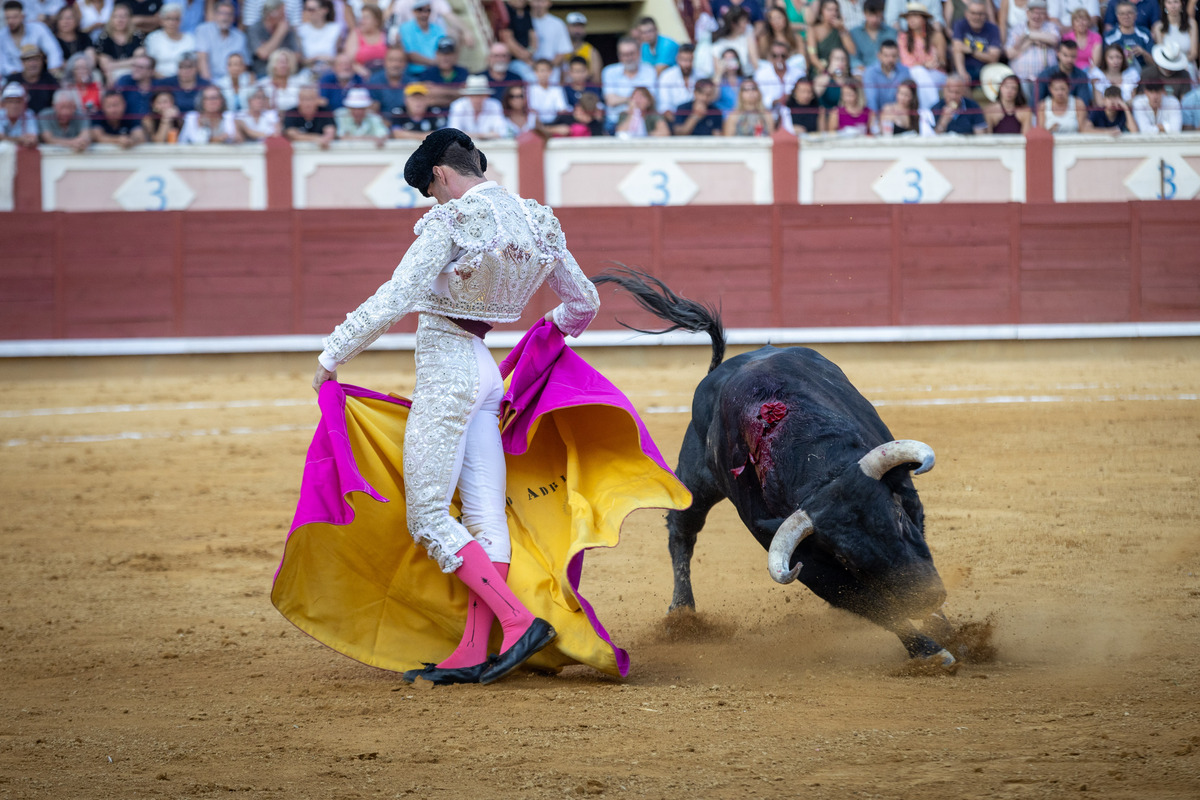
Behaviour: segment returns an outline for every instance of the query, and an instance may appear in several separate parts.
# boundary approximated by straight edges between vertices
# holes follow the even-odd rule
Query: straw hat
[[[980,85],[985,96],[993,103],[997,100],[1000,85],[1006,77],[1015,75],[1014,71],[1007,65],[1002,63],[989,63],[982,68],[980,74]]]

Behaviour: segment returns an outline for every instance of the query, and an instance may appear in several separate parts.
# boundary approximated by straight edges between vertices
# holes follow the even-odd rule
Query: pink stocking
[[[470,602],[479,599],[500,623],[503,631],[503,641],[501,652],[508,650],[525,632],[536,618],[510,590],[505,581],[506,576],[501,575],[478,543],[471,541],[456,553],[464,562],[454,574],[471,590]],[[482,662],[486,657],[487,633],[482,636],[483,657],[471,662],[468,666]],[[469,605],[467,637],[471,631],[471,609]],[[489,619],[486,630],[490,632],[491,623]],[[474,639],[480,640],[477,631]]]
[[[488,642],[495,615],[472,589],[469,593],[466,626],[462,639],[454,652],[436,666],[446,669],[468,667],[483,663],[488,658]],[[509,569],[509,563],[492,562],[497,574],[506,581]]]

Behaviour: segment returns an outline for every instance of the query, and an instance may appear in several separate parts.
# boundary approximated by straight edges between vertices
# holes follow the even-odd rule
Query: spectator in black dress
[[[121,76],[131,72],[134,55],[144,44],[144,37],[132,26],[132,13],[128,4],[122,2],[114,5],[109,20],[105,25],[96,42],[96,50],[100,67],[105,76],[106,85],[112,87]]]
[[[138,120],[129,118],[126,114],[126,106],[124,98],[120,92],[108,91],[102,99],[102,114],[93,121],[91,129],[92,141],[98,144],[111,144],[127,149],[145,141],[145,131]]]
[[[22,71],[6,76],[6,82],[16,81],[26,89],[28,107],[35,115],[52,106],[54,92],[59,89],[59,82],[47,69],[45,56],[36,45],[23,45],[20,51]]]
[[[64,61],[68,60],[77,53],[87,53],[94,65],[95,53],[91,38],[79,30],[81,15],[78,4],[64,5],[57,13],[54,18],[52,30],[63,52]]]
[[[314,143],[327,150],[336,135],[336,125],[331,112],[322,111],[320,107],[321,95],[316,86],[309,85],[300,88],[297,107],[287,112],[283,122],[283,134],[289,141]]]
[[[793,87],[785,105],[781,112],[781,127],[798,135],[805,133],[818,133],[821,129],[822,109],[816,95],[813,83],[807,78],[800,78]]]

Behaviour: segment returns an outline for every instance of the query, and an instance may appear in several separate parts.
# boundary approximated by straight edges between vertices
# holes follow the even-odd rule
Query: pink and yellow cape
[[[586,549],[617,546],[622,520],[636,508],[686,509],[692,498],[666,464],[627,397],[569,348],[556,328],[544,320],[533,326],[500,367],[509,377],[501,421],[506,456],[509,529],[513,552],[508,584],[533,613],[550,621],[559,634],[555,642],[528,662],[531,667],[553,670],[578,662],[612,675],[627,675],[629,655],[613,643],[590,603],[579,591]],[[445,574],[408,535],[405,516],[402,445],[409,400],[328,381],[318,394],[321,418],[308,452],[298,506],[270,596],[277,609],[297,627],[337,651],[372,666],[400,672],[441,660],[455,649],[466,619],[467,589],[452,575]],[[493,633],[492,652],[499,650],[499,627]]]

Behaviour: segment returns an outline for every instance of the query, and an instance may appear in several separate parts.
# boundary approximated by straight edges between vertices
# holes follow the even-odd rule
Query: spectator
[[[142,117],[141,121],[147,142],[162,144],[172,144],[178,141],[179,134],[182,127],[183,115],[174,102],[174,94],[169,90],[159,90],[154,93],[150,103],[150,110]]]
[[[405,89],[406,101],[404,113],[392,120],[392,132],[395,139],[422,140],[428,133],[444,127],[445,119],[440,110],[430,105],[429,89],[422,83],[411,83]]]
[[[1140,132],[1150,134],[1177,133],[1182,131],[1182,105],[1179,99],[1165,92],[1165,88],[1158,78],[1156,73],[1151,73],[1147,70],[1142,76],[1141,81],[1142,93],[1136,96],[1131,104],[1132,116]]]
[[[567,107],[575,108],[583,94],[593,94],[598,102],[597,106],[603,111],[603,106],[600,94],[601,90],[599,84],[592,84],[590,70],[585,60],[581,57],[576,56],[569,62],[568,71],[568,81],[562,88]]]
[[[364,87],[355,87],[348,92],[342,107],[335,112],[335,122],[338,139],[344,140],[373,141],[377,147],[382,147],[390,136],[390,131],[380,115],[371,109],[372,101],[368,90]]]
[[[1161,47],[1173,41],[1182,57],[1183,65],[1174,69],[1180,70],[1186,69],[1190,72],[1192,80],[1196,78],[1196,66],[1197,58],[1200,54],[1200,39],[1197,34],[1197,22],[1200,17],[1192,18],[1184,11],[1183,0],[1163,0],[1163,18],[1153,24],[1151,31],[1154,41]],[[1154,49],[1152,55],[1158,52]],[[1156,63],[1160,60],[1154,57]]]
[[[163,6],[159,14],[161,27],[147,36],[145,42],[146,52],[155,60],[157,78],[169,78],[175,76],[181,56],[186,53],[194,54],[196,50],[196,41],[193,34],[181,31],[180,26],[183,14],[183,7],[174,1]]]
[[[985,64],[997,63],[1003,54],[1001,38],[999,28],[987,19],[986,8],[982,0],[969,0],[964,19],[956,23],[953,32],[952,50],[954,62],[954,72],[967,84],[978,84],[980,71]]]
[[[24,45],[20,53],[20,71],[4,76],[7,82],[16,82],[22,85],[26,91],[28,107],[37,115],[43,110],[51,106],[54,93],[59,89],[59,81],[47,70],[44,55],[36,45]]]
[[[458,50],[455,41],[447,37],[438,43],[434,66],[427,67],[421,75],[421,81],[429,87],[433,104],[441,106],[447,105],[457,97],[468,76],[467,70],[458,64]]]
[[[580,96],[570,112],[559,116],[551,125],[543,127],[544,132],[550,136],[569,137],[603,136],[605,125],[603,110],[600,106],[598,95],[588,92]]]
[[[316,86],[306,85],[299,89],[297,106],[285,114],[283,122],[283,135],[292,142],[308,142],[317,144],[321,149],[327,149],[335,138],[336,128],[331,113],[320,110],[321,95]]]
[[[151,112],[152,99],[156,92],[153,76],[154,63],[151,57],[143,53],[134,56],[131,60],[131,72],[120,77],[114,85],[114,89],[121,92],[126,102],[127,114],[135,118],[140,118]]]
[[[662,71],[659,76],[657,86],[658,111],[666,117],[669,124],[674,124],[674,112],[680,105],[691,100],[697,78],[694,69],[694,47],[690,44],[685,44],[679,47],[676,57],[676,64]]]
[[[383,13],[377,4],[369,3],[362,6],[361,12],[358,17],[356,28],[348,34],[342,51],[351,57],[354,71],[363,79],[368,78],[372,72],[382,67],[388,44],[383,22]]]
[[[701,78],[696,81],[692,100],[677,105],[673,115],[675,122],[673,133],[679,136],[723,136],[724,119],[721,110],[714,105],[717,98],[717,88],[710,78]]]
[[[171,89],[174,93],[176,106],[185,114],[196,109],[202,90],[212,84],[198,76],[197,56],[191,52],[182,54],[178,61],[176,74],[157,83],[158,88]]]
[[[995,16],[995,21],[1000,31],[1002,41],[1008,42],[1015,28],[1028,25],[1028,0],[1000,0]],[[1057,29],[1058,25],[1054,23]]]
[[[920,3],[909,3],[906,15],[907,29],[899,32],[897,40],[900,64],[909,70],[911,76],[918,86],[918,98],[922,108],[928,108],[937,102],[939,91],[946,79],[945,40],[941,33],[932,26],[932,16]]]
[[[533,51],[535,66],[538,59],[546,59],[552,63],[554,82],[559,82],[561,75],[561,67],[573,55],[574,49],[565,21],[549,13],[552,0],[530,0],[530,11],[537,44]]]
[[[80,11],[80,20],[79,27],[82,32],[95,40],[108,22],[114,7],[114,0],[80,0],[76,3]]]
[[[426,69],[436,66],[436,56],[440,43],[447,38],[445,27],[431,21],[431,0],[413,0],[413,19],[404,22],[399,29],[399,38],[409,60],[408,74],[409,80],[420,80]]]
[[[177,139],[180,144],[231,144],[239,141],[234,113],[226,109],[223,95],[217,87],[209,85],[202,92],[196,109],[185,113],[182,128]]]
[[[761,99],[766,107],[774,111],[784,104],[796,81],[807,73],[802,59],[791,59],[786,43],[775,41],[768,46],[753,78],[761,93]]]
[[[631,98],[636,88],[649,88],[655,86],[657,76],[653,68],[641,61],[639,44],[627,35],[618,39],[617,48],[618,62],[605,67],[602,74],[602,86],[604,102],[607,108],[607,122],[610,127],[615,126],[622,113],[627,110]]]
[[[57,13],[66,4],[65,0],[22,0],[26,15],[29,20],[36,21],[52,28],[54,19]]]
[[[1191,131],[1200,129],[1200,86],[1190,92],[1181,99],[1181,112],[1182,130],[1187,130]],[[1129,119],[1133,119],[1132,114],[1130,114]]]
[[[508,87],[523,83],[523,79],[516,73],[510,69],[512,58],[507,47],[502,42],[496,42],[489,46],[487,65],[487,70],[483,73],[487,79],[495,99],[500,100]]]
[[[1119,44],[1124,49],[1126,57],[1130,64],[1140,70],[1150,64],[1153,41],[1148,29],[1136,25],[1139,7],[1128,0],[1122,0],[1114,4],[1110,2],[1109,9],[1111,14],[1115,5],[1116,25],[1109,30],[1104,39],[1105,45]]]
[[[292,54],[300,52],[299,40],[288,19],[282,0],[265,0],[261,6],[261,16],[253,21],[246,20],[247,45],[251,54],[251,66],[255,74],[261,78],[268,77],[270,72],[269,61],[274,53],[280,50],[286,50]],[[249,7],[243,6],[244,10],[248,11]]]
[[[272,53],[268,62],[268,75],[259,80],[257,85],[266,92],[270,108],[282,113],[296,108],[299,97],[299,89],[308,83],[297,72],[297,63],[295,54],[290,49],[282,48]]]
[[[1095,65],[1099,63],[1103,46],[1103,38],[1092,26],[1092,19],[1087,9],[1078,7],[1071,14],[1071,29],[1062,34],[1062,41],[1072,41],[1076,43],[1076,66],[1085,72]]]
[[[134,29],[144,36],[161,27],[159,13],[164,4],[164,0],[129,0],[132,12],[132,22]]]
[[[961,75],[953,74],[947,77],[943,90],[943,98],[930,109],[933,120],[933,133],[938,134],[951,133],[965,135],[985,132],[987,123],[981,108],[974,100],[967,96],[968,82]]]
[[[506,129],[506,137],[513,138],[526,131],[534,130],[538,125],[537,117],[528,106],[526,91],[524,87],[517,86],[506,89],[501,102]]]
[[[908,134],[917,135],[920,131],[920,112],[917,87],[914,81],[910,79],[902,82],[897,88],[894,101],[884,104],[878,116],[880,133],[885,136],[900,136]]]
[[[863,0],[839,0],[839,9],[846,29],[849,30],[863,25],[865,20],[865,12]]]
[[[757,36],[756,49],[761,56],[770,52],[771,45],[776,43],[783,44],[787,49],[790,57],[794,55],[804,56],[804,43],[792,28],[786,12],[783,7],[772,5],[766,9],[764,25]]]
[[[988,132],[994,134],[1026,134],[1033,126],[1033,116],[1019,79],[1012,71],[1003,65],[997,65],[1005,68],[1006,73],[997,86],[986,79],[988,69],[984,71],[983,91],[992,102],[984,109]]]
[[[670,135],[670,130],[664,117],[657,112],[653,95],[650,89],[643,86],[639,86],[634,89],[626,109],[620,113],[615,130],[623,138],[665,137]]]
[[[588,21],[586,16],[582,12],[574,11],[566,15],[566,22],[573,49],[572,59],[576,57],[583,59],[588,70],[588,80],[595,85],[600,85],[603,65],[599,52],[593,45],[586,41],[586,28]]]
[[[643,16],[636,24],[637,37],[641,43],[641,57],[643,62],[651,65],[660,76],[667,68],[675,66],[679,48],[679,44],[673,40],[660,34],[656,22],[653,17]]]
[[[880,44],[877,62],[866,68],[863,73],[863,83],[866,107],[877,116],[884,106],[894,101],[898,87],[905,81],[914,80],[908,68],[899,63],[899,48],[896,42],[888,40]]]
[[[1130,102],[1140,79],[1140,71],[1129,64],[1123,47],[1118,44],[1104,46],[1101,61],[1101,66],[1092,68],[1089,73],[1093,88],[1095,105],[1101,105],[1104,92],[1108,87],[1114,85],[1119,87],[1126,102]]]
[[[346,93],[352,88],[365,86],[364,81],[356,71],[357,66],[349,52],[344,51],[335,57],[332,70],[320,78],[319,88],[322,99],[322,105],[327,111],[332,112],[342,107]]]
[[[870,134],[873,113],[866,107],[861,86],[857,79],[851,78],[844,83],[836,111],[827,115],[828,121],[827,132],[836,132],[843,136],[861,136]]]
[[[508,133],[503,104],[494,98],[485,78],[480,75],[474,75],[467,78],[460,97],[452,102],[449,108],[448,127],[460,129],[476,139],[493,139],[505,137]],[[524,86],[518,89],[523,99],[525,95]]]
[[[751,27],[764,20],[764,3],[760,0],[712,0],[711,5],[713,18],[717,20],[724,20],[729,10],[734,9],[745,12]]]
[[[545,59],[539,59],[535,64],[536,81],[527,85],[526,90],[527,104],[538,117],[540,122],[546,124],[550,123],[560,115],[569,111],[571,107],[566,102],[565,96],[560,85],[551,83],[554,68],[551,62]]]
[[[221,90],[224,97],[227,110],[236,114],[244,110],[248,107],[250,95],[255,91],[257,82],[252,74],[248,71],[245,57],[240,53],[234,52],[229,54],[225,67],[225,74],[213,83]]]
[[[1065,30],[1073,27],[1072,20],[1075,11],[1081,9],[1087,14],[1089,21],[1089,28],[1100,31],[1099,36],[1103,36],[1101,25],[1099,0],[1058,0],[1055,7],[1051,8],[1051,18],[1057,21]]]
[[[263,20],[268,14],[272,5],[272,0],[239,0],[239,5],[243,28],[247,30]],[[280,0],[280,4],[289,28],[294,31],[303,21],[303,0]]]
[[[783,128],[796,135],[822,132],[824,112],[819,103],[813,82],[804,76],[793,87],[785,106],[781,111],[781,123]]]
[[[1014,24],[1009,30],[1006,51],[1010,66],[1021,81],[1023,90],[1030,98],[1039,96],[1038,79],[1043,72],[1054,65],[1060,36],[1058,27],[1047,19],[1046,0],[1027,0],[1025,13],[1027,22]],[[1072,52],[1072,71],[1074,57]]]
[[[11,141],[23,147],[35,147],[39,139],[39,129],[37,120],[33,112],[28,108],[26,91],[20,83],[14,81],[5,85],[1,95],[4,113],[0,118],[0,141]]]
[[[6,30],[0,32],[0,54],[22,54],[26,45],[36,46],[44,55],[47,68],[53,73],[60,71],[64,62],[61,47],[51,30],[44,23],[34,20],[26,20],[21,0],[6,0],[3,6],[6,26]],[[17,71],[21,68],[10,55],[4,55],[3,70],[6,74]]]
[[[835,112],[840,102],[842,86],[852,77],[849,70],[849,58],[847,52],[839,48],[830,53],[829,68],[814,79],[814,90],[817,96],[818,102],[823,111],[823,123],[821,127],[822,131],[828,130],[828,116]]]
[[[247,41],[245,34],[234,26],[235,14],[233,3],[228,0],[221,0],[215,7],[213,21],[200,24],[194,33],[198,63],[199,76],[207,81],[214,82],[225,75],[229,56],[236,53],[244,57],[248,54]]]
[[[464,47],[472,49],[475,45],[475,39],[459,17],[455,14],[447,0],[432,0],[430,21],[442,27],[448,35],[463,43]],[[393,45],[399,42],[399,27],[414,18],[414,0],[394,0],[388,5],[382,2],[380,5],[389,21],[389,42]],[[354,0],[356,4],[362,0]],[[490,2],[484,5],[494,5]]]
[[[914,0],[885,0],[884,19],[885,23],[902,31],[906,29],[907,17]],[[942,0],[916,0],[930,16],[930,27],[939,31],[945,37],[947,29]],[[990,20],[995,21],[995,7],[988,1],[985,16]],[[954,0],[951,0],[953,6]]]
[[[84,53],[88,55],[91,62],[95,64],[95,56],[93,43],[89,36],[80,30],[81,13],[78,3],[64,6],[55,14],[53,21],[53,32],[63,54],[64,60],[68,60],[77,53]]]
[[[235,123],[240,138],[244,141],[252,142],[261,141],[267,138],[280,135],[280,119],[278,113],[269,107],[269,102],[266,92],[260,87],[256,87],[250,93],[246,109],[235,113]]]
[[[124,98],[120,92],[110,91],[105,93],[102,102],[102,113],[92,123],[90,132],[92,141],[98,144],[108,144],[115,145],[123,149],[128,149],[145,141],[145,134],[140,122],[127,116]]]
[[[1091,125],[1087,115],[1087,105],[1070,93],[1069,80],[1065,74],[1058,72],[1051,76],[1049,82],[1049,94],[1039,105],[1037,126],[1053,133],[1079,133],[1091,131]]]
[[[1038,74],[1036,83],[1037,89],[1037,102],[1043,101],[1048,94],[1048,82],[1052,74],[1060,72],[1068,76],[1071,94],[1077,97],[1086,105],[1091,105],[1093,98],[1092,86],[1088,73],[1077,66],[1077,46],[1075,41],[1064,39],[1059,44],[1056,50],[1056,63],[1049,65]]]
[[[527,0],[508,0],[506,7],[509,20],[507,26],[500,31],[499,40],[508,47],[513,59],[512,68],[523,76],[527,80],[532,80],[534,53],[538,48],[537,34],[533,25],[533,16]]]
[[[383,68],[373,74],[367,84],[372,98],[385,121],[390,125],[397,116],[403,114],[405,103],[405,87],[404,78],[407,62],[403,49],[398,46],[390,47],[385,55]]]
[[[130,72],[136,51],[144,46],[143,36],[133,28],[130,6],[123,2],[118,2],[113,7],[110,17],[98,37],[96,46],[99,64],[105,76],[107,85],[113,86],[120,77]]]
[[[1104,24],[1104,30],[1109,33],[1121,26],[1120,15],[1120,6],[1128,2],[1133,8],[1133,18],[1130,24],[1148,32],[1152,29],[1155,23],[1161,20],[1161,8],[1159,0],[1122,0],[1118,3],[1112,2],[1107,2]]]
[[[91,143],[89,127],[86,117],[81,113],[71,92],[64,90],[54,92],[51,108],[43,109],[38,115],[40,137],[43,144],[69,148],[77,152],[83,152]]]
[[[1144,71],[1155,73],[1159,81],[1163,83],[1167,92],[1177,98],[1182,98],[1191,88],[1192,81],[1189,69],[1194,68],[1180,49],[1177,41],[1168,39],[1152,48],[1152,64]]]
[[[747,10],[740,6],[733,6],[728,10],[724,19],[720,26],[713,34],[711,51],[714,56],[712,76],[716,82],[720,83],[724,60],[724,53],[731,48],[737,55],[740,68],[739,78],[753,75],[758,67],[759,57],[757,49],[757,43]],[[826,3],[833,3],[836,7],[836,0],[825,0]]]
[[[718,94],[716,105],[726,115],[736,107],[738,99],[740,84],[743,79],[741,62],[736,51],[732,49],[726,49],[721,56],[721,69],[713,75]]]
[[[1137,133],[1139,130],[1129,105],[1122,96],[1120,88],[1115,86],[1109,86],[1104,93],[1102,107],[1091,111],[1088,118],[1096,131],[1110,134],[1115,136],[1127,132]]]
[[[737,102],[734,108],[724,119],[722,130],[723,136],[770,136],[774,130],[774,114],[764,105],[760,89],[753,78],[742,80],[739,89]]]
[[[864,24],[850,29],[850,35],[855,47],[855,55],[852,63],[864,71],[878,60],[878,53],[884,42],[898,42],[898,30],[884,23],[884,0],[866,0],[863,7]],[[869,90],[869,86],[864,79],[864,86]]]
[[[852,56],[856,53],[854,41],[846,27],[842,17],[838,0],[819,0],[817,16],[810,25],[807,42],[809,63],[816,68],[824,69],[828,65],[829,55],[835,48],[843,49]]]
[[[90,58],[87,53],[77,53],[68,60],[64,73],[63,90],[71,92],[81,113],[90,118],[100,113],[101,107],[102,87],[96,79]]]
[[[336,23],[334,6],[332,0],[305,0],[303,8],[304,21],[295,31],[300,44],[300,64],[316,75],[321,75],[330,69],[335,55],[339,52],[343,29]]]

